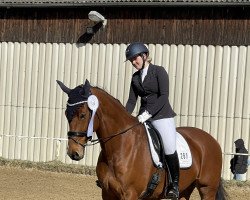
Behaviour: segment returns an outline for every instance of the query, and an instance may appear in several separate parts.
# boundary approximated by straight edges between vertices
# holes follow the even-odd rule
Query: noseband
[[[69,137],[67,138],[78,137],[87,137],[87,132],[86,131],[84,132],[80,132],[68,131],[67,136]]]
[[[86,131],[84,132],[78,132],[70,131],[67,133],[68,139],[74,140],[73,141],[84,148],[85,148],[86,144],[82,144],[77,140],[74,139],[74,137],[87,137],[88,141],[89,139],[90,141],[91,137],[88,137],[87,136],[87,132]]]

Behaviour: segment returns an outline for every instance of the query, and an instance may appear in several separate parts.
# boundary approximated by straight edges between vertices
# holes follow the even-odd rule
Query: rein
[[[92,146],[102,142],[105,143],[113,138],[117,136],[125,133],[129,130],[140,124],[140,122],[137,123],[124,130],[117,133],[113,134],[110,136],[103,138],[96,139],[91,141],[92,144],[82,144],[73,138],[71,137],[87,137],[86,132],[68,132],[68,138],[72,139],[74,142],[78,144],[84,148],[87,146]]]
[[[96,139],[91,141],[93,144],[85,144],[85,146],[92,146],[94,145],[102,142],[105,143],[114,137],[115,137],[117,136],[125,133],[129,130],[140,124],[140,122],[137,123],[124,130],[117,133],[113,134],[110,136],[103,138]]]
[[[87,146],[92,146],[102,142],[105,143],[114,137],[125,133],[129,130],[140,124],[140,122],[137,123],[124,130],[117,133],[113,134],[110,136],[103,138],[96,139],[91,141],[92,144],[82,144],[78,141],[73,138],[74,137],[87,137],[88,140],[90,140],[91,137],[88,137],[87,136],[87,131],[81,131],[77,132],[73,131],[68,131],[67,136],[68,134],[68,139],[72,139],[74,142],[78,144],[84,148]],[[67,103],[68,106],[73,106],[85,103],[88,101],[81,101],[73,104],[71,104]],[[98,113],[96,113],[98,118],[99,118]]]

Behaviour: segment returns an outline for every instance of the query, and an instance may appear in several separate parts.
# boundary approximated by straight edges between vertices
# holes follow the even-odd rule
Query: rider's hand
[[[147,112],[149,111],[145,111],[140,115],[139,114],[138,119],[140,123],[144,123],[146,121],[153,116]]]

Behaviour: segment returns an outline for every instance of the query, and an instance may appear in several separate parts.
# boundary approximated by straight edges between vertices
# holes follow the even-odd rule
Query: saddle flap
[[[162,157],[163,159],[163,146],[161,142],[161,139],[159,133],[155,129],[150,122],[145,122],[144,124],[148,138],[149,146],[150,151],[151,155],[154,165],[158,168],[162,168],[163,166],[161,160]]]
[[[150,122],[147,122],[147,128],[149,132],[150,136],[152,140],[152,142],[156,152],[157,152],[158,156],[159,154],[161,159],[164,154],[163,149],[163,145],[161,141],[161,137],[159,133],[153,126]]]

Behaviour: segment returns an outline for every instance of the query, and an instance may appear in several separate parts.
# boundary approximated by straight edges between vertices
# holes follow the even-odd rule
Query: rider
[[[138,95],[141,97],[141,103],[138,118],[139,122],[143,123],[148,120],[150,120],[153,126],[157,129],[161,136],[163,141],[165,156],[166,163],[169,169],[172,181],[169,187],[165,188],[165,193],[168,197],[179,198],[179,164],[178,155],[176,149],[176,129],[174,119],[175,113],[171,107],[168,97],[169,95],[169,82],[168,75],[165,69],[161,66],[151,64],[151,59],[149,56],[149,50],[144,44],[139,42],[136,42],[129,45],[126,50],[126,60],[129,60],[132,64],[137,70],[133,75],[131,81],[129,97],[126,106],[126,110],[130,113],[132,113],[135,107]]]

